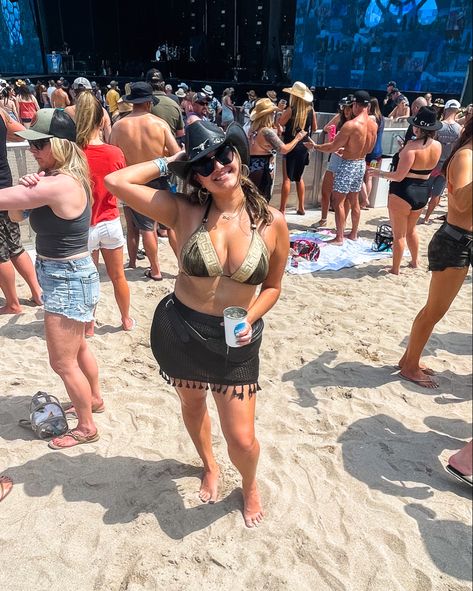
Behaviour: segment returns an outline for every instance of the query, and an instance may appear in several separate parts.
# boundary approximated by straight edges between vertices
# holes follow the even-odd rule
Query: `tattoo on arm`
[[[263,128],[262,133],[263,136],[266,142],[268,142],[275,150],[279,152],[281,148],[284,144],[273,130],[269,128]]]

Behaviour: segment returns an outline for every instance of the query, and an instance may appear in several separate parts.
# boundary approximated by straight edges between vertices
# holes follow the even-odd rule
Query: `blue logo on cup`
[[[243,322],[238,324],[234,327],[234,335],[237,336],[237,334],[241,331],[245,329],[247,323]]]

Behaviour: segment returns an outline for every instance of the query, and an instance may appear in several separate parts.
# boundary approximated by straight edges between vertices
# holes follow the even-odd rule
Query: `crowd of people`
[[[324,128],[326,142],[318,143],[312,137],[318,126],[313,93],[302,81],[284,89],[287,100],[270,91],[261,99],[251,89],[241,109],[243,126],[238,123],[233,88],[226,88],[220,102],[209,83],[193,92],[186,83],[179,84],[176,94],[157,69],[151,69],[143,81],[128,83],[122,93],[114,80],[105,94],[86,78],[77,78],[70,87],[62,79],[38,90],[27,80],[3,88],[0,116],[0,286],[6,299],[1,314],[19,314],[21,310],[15,288],[15,269],[27,281],[34,304],[44,306],[45,335],[51,368],[59,375],[70,399],[65,412],[77,418],[77,426],[49,442],[51,449],[65,449],[100,439],[93,414],[105,412],[97,363],[86,338],[94,335],[94,318],[100,295],[98,264],[100,253],[113,286],[123,331],[132,331],[137,323],[130,315],[130,292],[124,267],[124,242],[129,256],[125,268],[136,268],[138,258],[149,258],[145,278],[154,282],[163,280],[158,257],[158,236],[166,236],[180,266],[173,292],[158,303],[151,327],[151,347],[162,377],[177,390],[184,423],[204,466],[200,495],[202,502],[217,501],[219,470],[212,450],[211,427],[206,401],[207,389],[213,394],[231,460],[242,476],[245,525],[253,528],[264,517],[256,480],[259,446],[254,427],[256,394],[259,389],[259,354],[264,326],[263,317],[277,302],[289,253],[289,235],[284,215],[292,181],[296,184],[298,215],[305,215],[304,170],[314,149],[331,155],[322,184],[322,216],[316,227],[327,227],[330,204],[335,211],[336,235],[330,243],[336,246],[357,239],[361,210],[368,207],[373,175],[391,180],[388,208],[394,235],[392,273],[399,273],[406,240],[411,254],[411,267],[418,267],[418,239],[415,228],[423,209],[431,198],[426,224],[447,182],[450,202],[446,219],[428,247],[432,282],[427,303],[414,322],[408,348],[399,363],[401,376],[429,389],[437,386],[430,369],[421,365],[420,356],[434,326],[447,311],[460,288],[471,263],[472,240],[471,165],[471,111],[461,122],[459,101],[446,101],[442,118],[421,96],[413,102],[410,113],[397,110],[410,124],[391,173],[380,170],[384,118],[376,99],[361,89],[341,99],[338,112]],[[39,172],[23,176],[14,187],[6,153],[6,141],[28,141]],[[237,305],[248,313],[235,335],[238,347],[227,347],[222,322],[224,310]],[[18,222],[28,218],[36,236],[36,269],[22,247]],[[471,479],[471,445],[449,464],[452,474]],[[272,207],[275,156],[283,154],[283,181],[279,208]],[[12,483],[5,475],[0,478],[0,500],[10,492]],[[126,239],[123,231],[117,198],[124,204]],[[390,82],[385,108],[396,85]],[[349,212],[352,230],[344,234]]]

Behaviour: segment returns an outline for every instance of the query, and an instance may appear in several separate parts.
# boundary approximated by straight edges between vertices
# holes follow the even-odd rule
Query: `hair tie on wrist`
[[[160,177],[168,176],[169,174],[168,166],[168,162],[167,158],[163,157],[160,157],[155,159],[154,158],[153,162],[157,167],[160,171]]]

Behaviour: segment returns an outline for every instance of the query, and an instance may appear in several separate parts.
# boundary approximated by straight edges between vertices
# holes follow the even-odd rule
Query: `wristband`
[[[160,177],[164,177],[169,175],[168,164],[168,159],[164,157],[160,157],[155,159],[154,158],[153,162],[157,167],[160,171]]]

